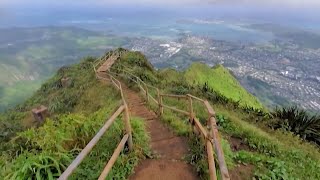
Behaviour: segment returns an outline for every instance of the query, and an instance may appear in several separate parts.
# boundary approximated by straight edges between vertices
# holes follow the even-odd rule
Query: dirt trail
[[[200,179],[194,169],[191,165],[186,163],[183,159],[188,153],[188,147],[186,138],[177,136],[167,127],[161,122],[155,113],[151,111],[146,107],[145,102],[138,94],[138,93],[130,89],[124,84],[122,84],[123,91],[131,114],[131,116],[136,116],[142,118],[145,122],[147,130],[151,138],[151,148],[156,157],[155,159],[147,159],[142,161],[135,169],[135,173],[128,178],[131,180],[194,180]],[[111,57],[98,69],[98,74],[103,77],[108,77],[106,72],[112,65],[117,58]]]
[[[149,132],[151,139],[151,148],[153,152],[157,157],[156,159],[149,159],[143,160],[135,169],[135,173],[128,179],[135,180],[151,180],[149,179],[158,180],[194,180],[199,179],[195,171],[192,166],[186,163],[183,159],[188,153],[188,147],[186,138],[177,136],[167,127],[160,121],[156,114],[148,109],[145,105],[144,101],[137,93],[123,85],[124,94],[126,98],[131,115],[140,117],[145,120],[147,131]]]

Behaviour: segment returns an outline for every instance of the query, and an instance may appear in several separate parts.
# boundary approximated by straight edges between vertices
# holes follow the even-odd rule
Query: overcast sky
[[[213,6],[218,4],[239,5],[264,6],[268,5],[273,6],[281,6],[298,8],[305,7],[311,7],[316,8],[314,7],[320,8],[320,0],[0,0],[0,6],[4,7],[11,5],[52,5],[109,5],[113,4],[120,5],[124,4],[129,5],[160,5],[166,6],[169,5],[181,5],[185,6],[192,5],[192,6],[197,5],[211,5]]]

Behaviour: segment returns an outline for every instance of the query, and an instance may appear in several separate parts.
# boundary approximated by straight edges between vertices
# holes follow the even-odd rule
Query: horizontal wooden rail
[[[119,156],[121,152],[124,148],[125,144],[127,141],[129,137],[129,136],[127,133],[122,139],[120,143],[119,143],[112,156],[108,162],[104,169],[99,177],[99,180],[105,180],[112,167],[116,161]]]
[[[154,101],[154,104],[155,102],[158,106],[159,103],[149,92],[148,96],[149,94],[150,99]]]
[[[181,95],[167,94],[160,94],[160,96],[169,97],[173,98],[177,98],[180,99],[178,98],[184,99],[185,97],[185,99],[189,98],[185,95]]]
[[[215,116],[215,112],[209,102],[197,97],[190,94],[185,95],[165,94],[161,94],[158,88],[145,83],[144,81],[127,70],[125,69],[130,69],[119,63],[123,68],[119,69],[111,67],[111,69],[115,69],[118,73],[120,71],[124,74],[118,74],[110,71],[109,73],[112,74],[130,79],[136,83],[145,96],[147,100],[151,99],[153,101],[158,105],[159,109],[160,115],[163,114],[163,107],[171,110],[188,116],[190,120],[201,135],[204,139],[206,148],[208,161],[210,178],[212,180],[217,180],[214,158],[214,150],[217,157],[222,180],[228,180],[230,179],[227,167],[225,161],[216,123],[214,116]],[[207,123],[210,128],[207,130],[200,122],[196,117],[193,110],[193,99],[202,103],[206,109],[209,115],[209,118]],[[189,103],[189,111],[182,110],[175,107],[170,106],[163,104],[163,97],[167,97],[180,99],[187,99]],[[157,98],[155,98],[149,93],[149,88],[155,89],[157,93]],[[120,84],[116,84],[121,88],[121,83],[117,80]]]
[[[195,125],[199,131],[200,131],[202,136],[203,136],[204,139],[207,139],[208,135],[207,131],[205,129],[197,118],[193,118],[195,119],[193,120],[195,124]]]
[[[76,158],[61,175],[58,180],[66,180],[72,173],[83,160],[97,143],[108,129],[119,115],[122,113],[125,107],[125,106],[121,105],[118,109],[109,119],[99,131],[92,139],[87,145],[80,153]]]
[[[190,94],[187,94],[187,96],[191,97],[193,99],[197,100],[201,102],[204,102],[205,100],[199,98]]]
[[[212,107],[209,103],[208,101],[204,101],[204,104],[210,116],[214,116],[215,114],[215,112]]]
[[[169,106],[162,104],[163,107],[171,110],[174,111],[181,113],[188,116],[190,113],[186,111],[178,109],[174,107]]]

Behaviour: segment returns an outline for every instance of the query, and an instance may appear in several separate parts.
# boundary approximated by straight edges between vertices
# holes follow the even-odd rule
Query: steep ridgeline
[[[210,178],[206,150],[203,142],[207,139],[201,139],[192,129],[186,116],[165,108],[160,117],[159,106],[154,104],[152,99],[147,100],[145,96],[146,92],[141,91],[134,78],[127,78],[127,73],[137,76],[145,83],[161,90],[161,94],[176,94],[178,98],[163,97],[162,102],[171,107],[189,112],[188,99],[183,95],[192,94],[202,99],[207,99],[215,111],[215,117],[221,138],[222,148],[231,179],[307,179],[320,179],[320,155],[318,147],[303,140],[296,136],[281,129],[275,130],[269,128],[276,120],[263,110],[263,106],[249,93],[242,88],[233,76],[221,66],[211,68],[203,64],[193,64],[185,73],[170,69],[155,70],[142,53],[119,49],[117,51],[124,52],[121,57],[109,65],[110,73],[121,82],[130,112],[133,142],[133,148],[130,152],[127,145],[115,162],[106,179],[156,179],[160,176],[165,179],[206,179]],[[60,176],[116,110],[122,102],[121,95],[110,81],[98,81],[91,65],[99,63],[99,59],[88,58],[80,63],[69,67],[61,68],[54,77],[49,80],[28,100],[14,109],[0,114],[0,179],[55,179]],[[97,179],[116,148],[124,133],[123,116],[115,119],[114,123],[89,154],[72,174],[69,179]],[[50,116],[43,124],[35,123],[30,113],[31,109],[40,105],[44,105],[49,108]],[[200,102],[193,101],[193,110],[197,117],[199,124],[206,128],[208,117],[207,111]],[[70,83],[66,86],[61,83],[62,78],[71,78]],[[150,96],[157,97],[157,91],[149,89]],[[216,159],[215,164],[218,176],[220,174],[218,164],[220,160]],[[258,112],[244,107],[248,106],[262,110]],[[219,101],[225,97],[228,101]],[[145,86],[141,81],[140,86]]]
[[[126,83],[121,83],[121,89],[124,95],[124,100],[127,104],[131,115],[143,119],[146,126],[146,129],[150,137],[150,145],[153,155],[158,158],[144,160],[135,168],[135,172],[128,179],[137,180],[162,179],[168,179],[177,180],[181,179],[190,180],[194,180],[198,179],[196,172],[191,165],[182,160],[188,153],[187,139],[184,137],[180,137],[176,135],[167,127],[160,120],[157,114],[151,110],[146,105],[146,101],[136,92],[127,87]],[[113,73],[109,72],[113,64],[117,61],[121,61],[121,57],[120,52],[116,52],[106,57],[104,62],[97,70],[97,75],[102,80],[107,82],[111,80],[110,77]]]
[[[198,63],[194,63],[187,69],[185,73],[185,77],[188,83],[192,85],[200,85],[202,86],[206,84],[208,88],[232,100],[232,101],[239,102],[240,106],[247,107],[251,107],[255,109],[262,109],[264,105],[262,105],[257,98],[244,89],[232,74],[225,68],[221,65],[211,68],[204,64]]]

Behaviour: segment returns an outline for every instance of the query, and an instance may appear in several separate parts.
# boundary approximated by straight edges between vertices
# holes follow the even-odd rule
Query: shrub
[[[287,131],[290,131],[297,135],[298,135],[303,139],[314,142],[320,145],[320,117],[316,115],[310,115],[307,111],[300,109],[296,106],[291,106],[293,107],[276,108],[272,114],[276,119],[276,121],[270,124],[271,127],[275,129],[283,129]]]

